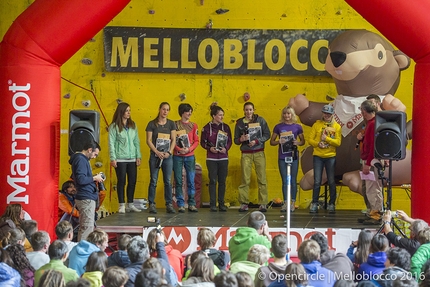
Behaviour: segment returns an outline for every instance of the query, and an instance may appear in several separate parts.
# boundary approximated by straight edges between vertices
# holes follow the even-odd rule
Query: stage
[[[185,213],[167,214],[164,208],[158,207],[158,214],[149,214],[147,210],[144,210],[140,213],[128,213],[122,214],[114,213],[97,221],[97,226],[108,232],[119,233],[142,233],[143,227],[150,227],[155,224],[147,222],[148,217],[155,217],[159,218],[162,227],[177,227],[181,226],[190,227],[238,227],[245,226],[249,213],[255,210],[250,208],[248,212],[238,212],[238,209],[229,208],[227,212],[210,212],[210,208],[200,208],[198,213],[190,213],[187,209]],[[310,214],[308,209],[296,209],[291,215],[291,228],[296,229],[322,228],[349,229],[376,228],[373,226],[367,226],[357,222],[357,218],[363,217],[363,214],[358,210],[336,210],[336,214],[330,214],[325,210],[321,210],[316,214]],[[280,208],[269,208],[265,215],[270,228],[284,228],[284,222],[286,218],[286,214],[280,212]]]
[[[198,213],[184,212],[186,213],[167,214],[164,208],[158,207],[158,214],[149,214],[146,209],[139,213],[112,214],[97,221],[97,226],[109,233],[118,233],[139,234],[146,238],[146,231],[155,227],[154,223],[148,222],[148,217],[156,217],[160,219],[160,223],[169,243],[185,255],[197,250],[196,236],[200,227],[207,227],[212,229],[216,235],[217,239],[216,247],[227,250],[229,240],[234,234],[237,228],[245,226],[249,213],[257,209],[251,209],[247,212],[241,213],[236,209],[232,208],[225,212],[210,212],[209,208],[200,208]],[[365,225],[358,223],[357,218],[364,217],[360,210],[337,210],[335,214],[330,214],[325,210],[321,210],[316,214],[310,214],[308,209],[297,209],[291,215],[291,227],[290,232],[292,256],[296,255],[297,248],[303,240],[309,238],[314,232],[321,232],[327,236],[331,248],[341,252],[346,252],[352,240],[357,240],[359,232],[364,228],[378,230],[380,226],[370,225]],[[280,208],[271,208],[265,213],[272,237],[280,233],[286,233],[285,220],[286,213],[280,213]]]

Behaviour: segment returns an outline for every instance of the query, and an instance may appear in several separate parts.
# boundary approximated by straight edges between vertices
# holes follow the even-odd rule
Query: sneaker
[[[123,214],[125,213],[125,204],[124,203],[120,203],[119,206],[119,208],[118,213]]]
[[[267,206],[263,204],[264,205],[260,205],[259,207],[259,211],[262,212],[267,212]]]
[[[288,207],[288,202],[286,201],[285,200],[281,208],[280,212],[286,213],[285,212],[287,211]]]
[[[309,213],[318,213],[318,203],[311,203],[309,211]]]
[[[178,212],[181,213],[185,213],[185,208],[182,206],[178,208]]]
[[[294,199],[291,203],[290,208],[290,212],[294,212],[296,208],[295,207],[295,201]]]
[[[149,213],[154,214],[158,213],[157,212],[156,205],[154,204],[150,204],[149,209]]]
[[[195,207],[197,206],[191,205],[188,207],[188,211],[191,212],[198,212],[198,209]]]
[[[210,209],[211,212],[217,212],[218,211],[216,207],[217,206],[211,206]]]
[[[168,213],[172,213],[170,214],[176,213],[175,209],[174,209],[172,204],[167,204],[166,207],[166,212]]]
[[[141,212],[141,210],[137,209],[134,205],[134,203],[128,203],[126,208],[126,212]]]
[[[219,211],[222,212],[226,212],[227,211],[227,207],[224,205],[219,205]]]
[[[239,210],[239,212],[247,212],[248,210],[248,205],[246,204],[241,204]]]
[[[328,209],[329,214],[334,214],[336,213],[335,209],[335,205],[333,204],[329,204],[327,209]]]

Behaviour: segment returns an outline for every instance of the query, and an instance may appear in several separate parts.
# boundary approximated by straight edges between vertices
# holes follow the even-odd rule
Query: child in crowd
[[[84,278],[90,281],[92,287],[99,287],[103,286],[102,279],[103,274],[107,268],[107,258],[106,254],[102,251],[97,251],[99,252],[93,252],[89,257],[87,263],[85,267],[85,272],[82,276],[82,278]]]
[[[221,270],[226,270],[230,262],[230,257],[229,253],[214,248],[216,241],[215,235],[211,229],[207,228],[201,228],[198,233],[197,238],[197,242],[201,249],[207,254],[209,258],[211,258],[216,266]]]
[[[130,241],[132,237],[127,234],[123,234],[119,237],[118,242],[118,250],[111,254],[108,258],[108,267],[114,266],[118,266],[123,268],[127,265],[131,263],[127,253],[127,246]]]
[[[107,268],[102,277],[103,286],[106,287],[124,287],[128,279],[128,275],[126,271],[122,268],[117,266],[113,266],[108,268]]]

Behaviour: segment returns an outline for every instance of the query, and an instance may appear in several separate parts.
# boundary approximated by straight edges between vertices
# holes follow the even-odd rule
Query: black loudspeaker
[[[71,110],[69,116],[69,155],[83,150],[83,144],[88,141],[92,140],[99,143],[100,131],[100,115],[97,111],[85,110]]]
[[[394,111],[382,111],[376,113],[375,122],[375,129],[374,156],[378,159],[384,159],[401,160],[406,157],[406,146],[407,142],[406,127],[406,115],[404,112]]]

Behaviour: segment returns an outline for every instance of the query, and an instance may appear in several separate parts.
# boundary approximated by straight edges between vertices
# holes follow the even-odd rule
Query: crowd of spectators
[[[410,238],[400,237],[395,234],[389,224],[384,224],[379,231],[361,230],[357,241],[353,241],[349,249],[342,252],[336,252],[330,248],[326,237],[321,233],[316,232],[298,246],[298,262],[290,260],[286,234],[277,234],[272,240],[264,213],[258,211],[250,212],[246,226],[239,227],[229,242],[228,251],[215,249],[216,241],[215,235],[210,228],[201,228],[195,239],[200,248],[184,258],[180,251],[169,245],[162,230],[154,229],[149,232],[146,240],[141,236],[123,234],[118,237],[118,249],[108,256],[105,251],[108,245],[108,234],[97,227],[85,239],[78,242],[73,241],[73,225],[67,221],[60,221],[55,228],[56,238],[52,242],[48,232],[39,229],[36,221],[23,219],[22,208],[19,204],[11,204],[0,218],[0,286],[38,287],[47,286],[63,287],[67,286],[96,287],[173,287],[181,285],[188,287],[290,287],[311,286],[315,287],[344,286],[380,286],[384,287],[409,286],[430,286],[430,229],[424,220],[410,218],[402,211],[397,212],[399,218],[410,223]],[[387,212],[382,218],[387,222],[391,220],[391,213]]]

